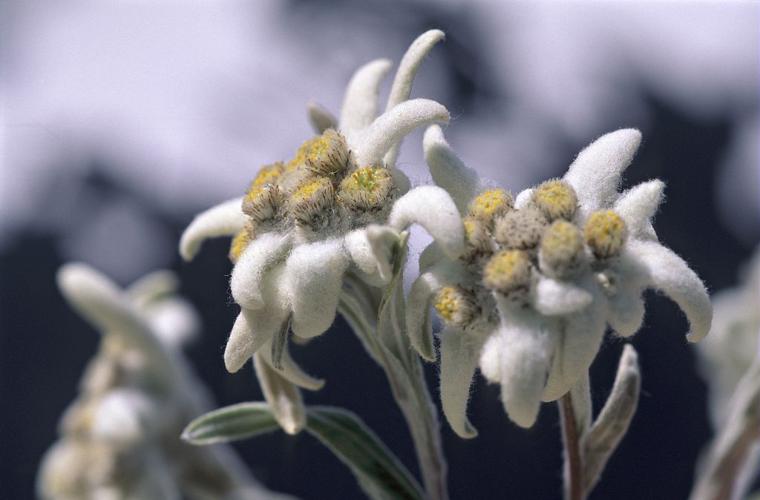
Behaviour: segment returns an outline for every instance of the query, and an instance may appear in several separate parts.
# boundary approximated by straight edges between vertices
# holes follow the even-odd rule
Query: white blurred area
[[[758,154],[758,62],[760,11],[759,3],[443,2],[364,2],[198,1],[147,2],[126,0],[103,2],[50,0],[6,2],[1,6],[0,90],[3,94],[0,184],[0,246],[15,227],[61,224],[68,229],[63,250],[67,257],[85,260],[125,281],[148,269],[168,265],[175,252],[173,242],[164,241],[138,207],[110,206],[108,199],[92,206],[81,223],[62,212],[78,191],[65,180],[97,164],[111,176],[167,213],[184,215],[241,193],[259,165],[290,156],[310,132],[305,115],[305,104],[312,98],[337,113],[344,87],[354,69],[372,58],[385,57],[398,61],[408,43],[435,20],[474,55],[473,67],[486,66],[492,95],[482,101],[476,96],[466,114],[452,107],[453,119],[446,135],[465,160],[485,175],[516,190],[555,172],[557,148],[577,150],[603,132],[623,126],[647,127],[649,114],[641,86],[696,119],[726,118],[735,122],[732,151],[727,155],[715,193],[732,230],[750,242],[760,234],[760,180]],[[413,95],[442,100],[456,93],[449,78],[451,61],[437,48],[422,68]],[[415,181],[426,179],[419,133],[406,140],[400,162]],[[70,194],[53,197],[65,208],[52,205],[46,195],[54,181]],[[151,241],[154,249],[138,251],[127,240]],[[75,227],[88,221],[94,228]]]

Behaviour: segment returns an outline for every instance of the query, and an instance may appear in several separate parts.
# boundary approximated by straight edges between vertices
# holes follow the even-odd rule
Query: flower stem
[[[583,469],[580,442],[580,437],[578,431],[578,425],[573,404],[571,392],[569,392],[559,400],[559,407],[564,450],[565,463],[564,468],[565,496],[566,500],[582,500],[586,497],[583,488]]]

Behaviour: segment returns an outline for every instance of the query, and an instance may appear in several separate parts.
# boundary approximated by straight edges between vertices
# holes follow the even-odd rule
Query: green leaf
[[[371,498],[377,500],[404,499],[421,500],[425,497],[420,486],[404,466],[357,415],[343,409],[323,406],[308,407],[306,430],[334,453],[353,473],[365,493]],[[238,440],[273,431],[279,428],[267,404],[263,402],[248,402],[234,405],[207,413],[191,422],[183,433],[182,438],[192,444],[201,445]]]
[[[308,408],[307,431],[318,439],[351,469],[365,493],[372,499],[423,499],[424,495],[418,483],[392,453],[368,427],[355,414],[339,408],[321,406]]]
[[[248,402],[233,405],[209,412],[195,419],[187,425],[182,435],[182,439],[192,444],[203,445],[228,442],[248,438],[277,430],[279,426],[268,406],[265,402]]]

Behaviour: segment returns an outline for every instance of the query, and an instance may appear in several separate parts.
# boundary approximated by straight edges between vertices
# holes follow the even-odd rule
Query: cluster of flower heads
[[[376,288],[386,285],[390,280],[394,245],[399,242],[399,232],[415,222],[425,227],[448,255],[457,256],[464,247],[463,231],[453,201],[441,187],[423,186],[411,190],[406,176],[394,166],[400,141],[415,128],[448,121],[449,113],[440,103],[424,99],[408,99],[417,69],[431,48],[443,38],[443,33],[433,29],[416,38],[401,61],[384,112],[378,113],[379,85],[392,64],[386,60],[373,61],[359,68],[348,84],[339,121],[318,106],[310,106],[309,115],[319,135],[301,144],[292,160],[261,167],[244,197],[225,202],[198,215],[185,231],[180,242],[180,252],[187,261],[193,258],[206,238],[234,235],[229,256],[235,264],[230,281],[232,296],[241,308],[223,354],[228,371],[237,372],[252,356],[269,404],[277,408],[276,391],[294,398],[280,416],[280,422],[287,432],[296,432],[304,425],[299,394],[286,383],[315,391],[324,383],[303,372],[289,357],[286,340],[290,332],[303,340],[325,333],[336,315],[345,276],[349,274]],[[418,209],[431,201],[439,208],[434,212]],[[276,387],[264,385],[276,379]]]
[[[66,411],[60,423],[61,439],[48,451],[41,466],[38,487],[40,497],[60,499],[160,498],[165,499],[194,498],[259,498],[263,491],[226,450],[194,447],[180,442],[180,435],[185,424],[206,406],[199,382],[189,372],[176,349],[197,331],[197,317],[188,304],[174,295],[177,280],[168,272],[159,272],[146,276],[124,293],[97,271],[80,264],[68,264],[60,270],[58,278],[60,289],[70,304],[104,334],[99,349],[82,377],[79,396]]]
[[[622,172],[630,164],[641,139],[637,130],[620,130],[603,136],[581,152],[562,179],[549,180],[512,198],[504,189],[484,187],[478,176],[454,155],[438,127],[430,127],[425,136],[425,154],[435,182],[449,191],[460,209],[466,237],[466,250],[455,260],[442,255],[434,242],[420,257],[420,276],[411,287],[406,322],[413,343],[422,356],[432,361],[435,357],[428,307],[432,304],[446,326],[441,335],[441,386],[444,411],[456,432],[467,438],[476,434],[465,415],[471,380],[477,365],[488,380],[501,384],[504,407],[514,423],[529,428],[535,421],[541,401],[557,400],[585,375],[598,350],[607,325],[618,335],[630,336],[640,328],[644,313],[642,293],[645,288],[657,288],[675,300],[688,317],[692,330],[688,340],[697,341],[709,331],[712,313],[709,298],[701,281],[682,259],[658,242],[650,221],[662,200],[663,182],[653,179],[619,194]]]

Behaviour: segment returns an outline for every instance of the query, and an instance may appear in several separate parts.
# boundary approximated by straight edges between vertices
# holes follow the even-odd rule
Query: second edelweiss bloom
[[[541,401],[553,401],[563,396],[587,371],[598,350],[607,325],[618,335],[627,337],[639,330],[644,316],[643,291],[648,288],[660,290],[676,302],[690,321],[689,341],[698,341],[709,332],[712,310],[705,286],[683,259],[658,242],[651,220],[661,202],[664,184],[654,179],[619,193],[622,173],[632,160],[640,142],[640,132],[631,129],[615,131],[599,138],[579,154],[565,176],[523,191],[514,199],[502,189],[485,187],[475,173],[453,154],[439,127],[433,126],[425,133],[425,153],[434,181],[452,195],[461,213],[466,235],[466,250],[457,260],[446,257],[434,242],[420,257],[420,276],[412,286],[407,311],[407,328],[423,358],[435,358],[428,308],[432,304],[446,325],[441,335],[441,386],[444,411],[455,432],[466,438],[476,435],[465,416],[472,376],[478,366],[487,380],[502,384],[502,400],[509,417],[520,426],[529,427],[535,422]]]
[[[385,59],[371,62],[356,71],[347,88],[339,121],[317,106],[309,107],[311,122],[321,135],[303,143],[292,160],[262,167],[245,196],[221,204],[197,216],[184,233],[179,248],[185,260],[193,258],[205,238],[234,235],[229,257],[235,263],[230,284],[233,298],[241,307],[223,355],[229,372],[238,371],[253,354],[260,371],[273,368],[291,383],[309,389],[318,389],[324,383],[302,372],[288,356],[286,339],[289,331],[303,339],[324,333],[334,321],[345,274],[351,273],[374,287],[387,284],[391,276],[391,258],[401,230],[416,222],[426,228],[452,259],[463,249],[463,236],[455,204],[443,189],[431,185],[410,190],[408,179],[394,166],[399,142],[415,128],[437,122],[446,123],[450,116],[443,106],[427,99],[408,99],[416,69],[430,49],[443,38],[443,33],[435,29],[420,36],[410,47],[401,62],[392,86],[385,113],[377,114],[378,88],[391,63]],[[423,202],[437,207],[436,211],[419,211]]]

